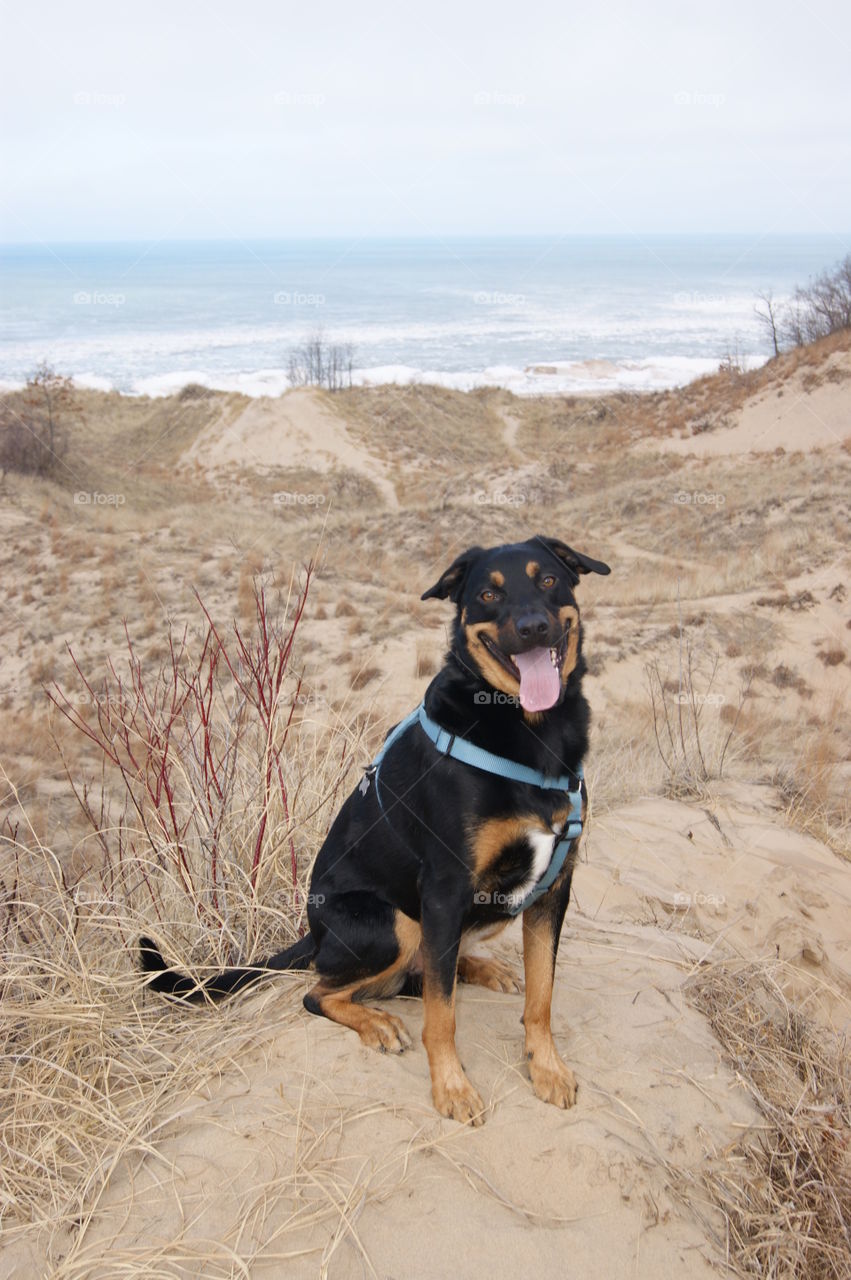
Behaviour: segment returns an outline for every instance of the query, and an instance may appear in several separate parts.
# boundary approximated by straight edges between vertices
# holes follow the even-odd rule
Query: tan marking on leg
[[[527,561],[525,568],[525,572],[529,578],[534,579],[540,571],[540,563],[534,560]]]
[[[326,982],[320,981],[308,993],[318,1004],[322,1014],[331,1020],[355,1030],[365,1045],[383,1052],[402,1052],[411,1046],[412,1041],[401,1020],[393,1015],[356,1003],[364,998],[381,998],[394,995],[403,983],[405,974],[421,946],[421,929],[417,922],[397,910],[394,928],[399,946],[398,958],[383,971],[339,988],[329,987]]]
[[[422,1037],[429,1061],[434,1105],[440,1114],[458,1121],[478,1126],[484,1122],[484,1102],[464,1073],[455,1045],[455,985],[449,998],[443,994],[436,979],[426,971],[424,977],[424,1023]]]
[[[422,931],[419,923],[399,910],[397,910],[394,927],[401,954],[407,960],[420,948],[422,940]]]
[[[550,923],[543,917],[526,911],[523,917],[524,965],[526,986],[524,1018],[526,1056],[535,1093],[541,1099],[563,1108],[572,1107],[576,1096],[576,1079],[558,1053],[551,1033],[551,1008],[554,972],[554,956]]]
[[[519,992],[520,982],[512,967],[505,962],[494,957],[482,957],[474,955],[461,955],[458,964],[458,977],[461,982],[481,986],[494,991],[507,992]]]

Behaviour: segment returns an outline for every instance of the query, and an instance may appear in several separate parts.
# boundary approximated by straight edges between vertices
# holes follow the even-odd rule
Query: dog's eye
[[[539,584],[543,589],[550,589],[555,585],[556,579],[554,575],[549,574],[541,578]]]
[[[481,601],[487,604],[495,602],[498,598],[496,592],[488,588],[481,591],[479,597]]]

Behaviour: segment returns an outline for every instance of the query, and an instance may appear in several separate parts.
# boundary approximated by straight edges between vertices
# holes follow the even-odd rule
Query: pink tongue
[[[550,708],[556,704],[560,691],[559,673],[551,661],[549,649],[541,647],[511,657],[521,674],[520,695],[521,706],[528,711],[542,711]]]

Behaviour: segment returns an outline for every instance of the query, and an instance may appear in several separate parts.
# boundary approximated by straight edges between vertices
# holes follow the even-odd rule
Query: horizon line
[[[639,241],[645,238],[725,238],[758,236],[762,240],[774,240],[788,237],[833,240],[847,238],[851,241],[851,232],[794,230],[763,232],[746,229],[735,230],[644,231],[638,232],[608,231],[516,231],[478,233],[465,231],[423,234],[407,233],[376,233],[338,232],[323,234],[295,233],[276,235],[153,237],[143,235],[123,237],[16,240],[0,240],[0,249],[43,248],[54,246],[158,245],[268,243],[349,241],[368,242],[439,242],[449,240],[495,241],[520,239],[529,240],[558,240],[581,239]]]

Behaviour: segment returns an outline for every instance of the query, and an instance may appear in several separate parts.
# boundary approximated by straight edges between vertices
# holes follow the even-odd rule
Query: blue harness
[[[554,842],[550,861],[543,875],[518,904],[506,906],[507,914],[514,916],[524,911],[548,891],[562,870],[572,843],[582,832],[582,792],[584,773],[581,763],[575,773],[550,777],[530,767],[492,753],[450,733],[429,717],[422,703],[391,731],[378,754],[366,771],[359,788],[362,795],[366,795],[371,780],[375,782],[376,796],[383,816],[388,820],[379,788],[380,765],[389,749],[408,728],[417,722],[440,753],[463,763],[507,779],[545,789],[565,792],[572,805],[561,835]]]

